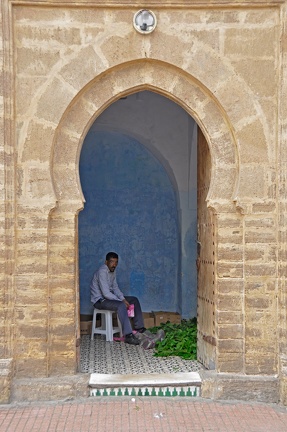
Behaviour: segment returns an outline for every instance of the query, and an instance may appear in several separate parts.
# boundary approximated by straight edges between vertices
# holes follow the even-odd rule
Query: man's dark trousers
[[[117,311],[118,316],[122,327],[122,331],[124,336],[128,334],[132,333],[132,329],[129,317],[128,318],[127,310],[126,306],[123,301],[112,300],[104,299],[103,301],[99,301],[94,304],[94,307],[101,310],[108,310]],[[143,320],[141,307],[137,297],[131,296],[125,296],[125,298],[130,304],[134,304],[134,316],[133,320],[135,329],[140,329],[144,327],[144,323]]]

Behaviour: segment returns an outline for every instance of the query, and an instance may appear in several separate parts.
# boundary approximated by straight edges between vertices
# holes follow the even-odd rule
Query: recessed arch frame
[[[51,172],[57,203],[69,201],[74,203],[78,210],[82,208],[84,200],[80,184],[78,167],[80,153],[85,136],[95,119],[111,104],[120,98],[133,93],[144,90],[154,91],[170,99],[178,104],[192,116],[199,126],[207,139],[212,159],[212,166],[211,183],[207,199],[209,207],[216,207],[216,204],[223,205],[235,201],[237,196],[239,172],[239,164],[238,151],[232,127],[225,112],[211,92],[195,79],[178,68],[162,62],[154,61],[139,61],[126,63],[111,69],[88,84],[74,99],[66,110],[56,130],[52,151]]]
[[[51,175],[57,204],[51,209],[49,216],[48,241],[48,285],[49,299],[48,316],[58,301],[57,290],[65,290],[66,296],[73,301],[74,307],[65,320],[73,329],[68,342],[71,349],[67,366],[69,373],[74,369],[75,373],[79,368],[79,343],[72,342],[79,340],[80,330],[80,316],[78,270],[78,242],[77,215],[84,205],[84,200],[79,177],[79,160],[82,147],[86,134],[95,120],[107,107],[120,98],[144,90],[152,91],[168,98],[179,105],[194,118],[204,134],[208,144],[212,162],[210,186],[206,201],[209,208],[215,213],[237,213],[236,202],[239,174],[239,161],[237,145],[232,128],[227,115],[212,93],[194,78],[178,68],[163,62],[142,60],[123,64],[107,71],[93,80],[77,94],[64,113],[58,125],[54,138],[51,156]],[[49,319],[48,344],[48,375],[53,375],[58,368],[57,335],[52,329],[57,328],[58,318]],[[59,262],[59,251],[63,251],[61,274],[54,270],[53,263]],[[69,256],[64,258],[68,250]]]

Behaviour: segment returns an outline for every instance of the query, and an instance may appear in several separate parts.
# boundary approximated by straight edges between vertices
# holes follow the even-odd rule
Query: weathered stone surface
[[[243,338],[243,331],[244,329],[242,324],[225,324],[223,325],[218,325],[217,333],[219,339],[236,339]]]
[[[76,374],[72,376],[61,376],[49,378],[27,379],[23,378],[14,380],[12,388],[11,397],[11,401],[47,401],[69,399],[75,399],[81,397],[88,397],[89,393],[88,385],[89,379],[89,375],[85,374]]]
[[[221,400],[230,400],[235,399],[248,401],[253,400],[268,403],[278,403],[279,399],[278,389],[279,387],[279,382],[278,378],[273,376],[267,377],[250,376],[228,373],[221,373],[217,374],[211,371],[206,371],[201,373],[202,380],[201,395],[203,397]]]
[[[241,262],[232,262],[232,260],[228,261],[229,262],[218,261],[217,271],[220,278],[229,278],[227,277],[234,278],[242,278],[243,276],[243,263]]]
[[[229,311],[218,311],[216,312],[217,320],[218,324],[239,324],[243,322],[243,315],[241,311],[231,311],[227,310]]]
[[[217,360],[217,371],[220,373],[228,372],[229,373],[242,373],[244,369],[244,363],[242,355],[241,355],[237,353],[229,352],[227,353],[220,353]]]
[[[219,294],[218,297],[218,303],[217,301],[218,306],[218,310],[223,311],[231,311],[229,310],[240,312],[242,311],[242,307],[243,295],[242,297],[237,294],[236,295],[229,294],[231,295],[223,294]]]
[[[16,365],[15,370],[15,375],[19,378],[33,378],[46,376],[47,372],[47,360],[46,356],[34,356],[31,355],[27,356],[21,356],[15,357],[15,361]]]
[[[227,260],[230,261],[240,261],[242,260],[243,248],[240,246],[231,246],[227,245],[229,246],[224,246],[220,248],[218,248],[218,260],[221,261]]]
[[[215,333],[204,337],[215,338],[217,354],[213,361],[219,374],[208,376],[203,385],[203,397],[253,399],[272,402],[278,401],[279,385],[273,374],[281,373],[280,398],[286,404],[287,396],[282,353],[286,348],[287,194],[287,79],[286,28],[281,26],[286,20],[286,2],[260,2],[260,7],[249,7],[248,2],[227,3],[220,10],[216,2],[199,0],[196,7],[175,0],[172,8],[164,2],[157,8],[158,26],[151,35],[138,35],[131,24],[135,6],[129,0],[109,6],[102,0],[92,5],[80,0],[77,4],[67,1],[59,7],[48,1],[37,5],[4,2],[0,14],[0,126],[0,238],[4,246],[1,255],[0,309],[4,311],[1,319],[0,352],[4,359],[14,355],[15,372],[13,399],[35,398],[39,400],[86,395],[85,380],[76,375],[77,361],[76,343],[79,314],[78,308],[77,215],[84,202],[78,173],[79,156],[84,137],[91,123],[110,104],[119,98],[139,90],[155,91],[177,103],[193,116],[203,131],[210,153],[210,186],[205,196],[214,217],[213,223],[205,226],[214,253],[205,260],[206,278],[200,292],[209,295],[206,311]],[[178,186],[183,171],[175,163],[179,143],[175,144],[174,151],[166,154],[164,149],[157,149],[169,166]],[[9,401],[10,378],[5,377],[2,383],[4,400]],[[221,372],[269,375],[269,378],[220,374]],[[73,375],[58,382],[46,377],[50,375]],[[30,383],[26,377],[43,377]]]
[[[246,355],[246,365],[245,369],[247,374],[254,375],[267,375],[276,374],[278,369],[277,360],[274,351],[274,347],[272,352],[269,353],[263,350],[259,360],[258,356]]]
[[[13,363],[13,359],[0,359],[0,390],[1,388],[0,395],[0,403],[2,404],[6,404],[10,402],[11,391],[12,379],[13,374],[12,371]]]
[[[227,339],[218,339],[217,344],[219,351],[223,353],[242,353],[243,351],[243,340],[242,338],[238,339],[229,338]]]

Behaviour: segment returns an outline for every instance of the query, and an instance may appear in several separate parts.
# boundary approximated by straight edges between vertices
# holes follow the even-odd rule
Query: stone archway
[[[208,90],[180,70],[172,66],[156,62],[148,62],[140,61],[135,64],[131,63],[125,64],[98,78],[87,86],[74,100],[64,114],[57,128],[54,140],[52,162],[52,177],[58,202],[67,200],[77,202],[80,210],[83,200],[77,169],[82,142],[90,126],[98,115],[109,105],[122,96],[146,89],[156,92],[171,99],[180,105],[194,118],[206,137],[210,147],[212,162],[212,169],[211,184],[208,196],[209,205],[212,206],[219,198],[221,202],[232,200],[236,193],[239,176],[239,168],[236,144],[229,121],[221,106],[210,94]],[[67,177],[63,176],[63,172],[67,172]],[[220,196],[217,195],[220,189]],[[224,182],[220,179],[224,177]]]
[[[254,6],[227,4],[219,9],[207,1],[209,7],[185,5],[180,0],[171,4],[158,4],[158,25],[156,31],[146,37],[135,33],[132,24],[133,6],[131,2],[107,4],[101,0],[94,4],[66,2],[60,5],[13,2],[3,2],[3,39],[4,103],[2,110],[4,125],[3,218],[2,231],[5,236],[5,258],[4,295],[0,297],[5,315],[1,343],[3,357],[13,358],[14,380],[52,376],[50,382],[58,383],[58,375],[73,375],[77,369],[78,306],[77,275],[77,215],[84,202],[78,177],[78,161],[83,139],[92,122],[107,106],[120,97],[142,89],[148,89],[164,95],[180,105],[195,118],[205,136],[211,156],[211,184],[206,188],[208,208],[212,210],[216,241],[215,255],[214,334],[215,367],[217,372],[242,373],[241,381],[232,379],[231,388],[240,388],[242,398],[250,396],[248,385],[242,386],[244,375],[270,376],[280,374],[282,399],[286,398],[285,355],[286,340],[285,309],[285,240],[286,222],[284,216],[285,152],[283,115],[277,114],[284,111],[281,65],[284,51],[280,36],[285,9],[282,2],[254,2]],[[214,384],[208,383],[212,397],[222,396],[223,386],[219,376],[215,374]],[[272,391],[276,399],[278,380],[274,377]],[[258,379],[251,393],[258,398]],[[262,394],[266,394],[266,383],[262,381]]]
[[[78,169],[79,157],[83,140],[90,126],[97,116],[109,105],[120,97],[142,90],[150,90],[166,96],[184,108],[196,121],[205,135],[211,153],[211,180],[206,204],[217,215],[218,219],[237,218],[236,209],[233,202],[237,187],[239,171],[236,143],[230,127],[228,119],[220,105],[203,86],[177,68],[163,63],[140,61],[141,62],[124,64],[99,77],[88,85],[74,100],[64,114],[59,124],[55,136],[51,172],[58,205],[51,211],[49,218],[49,272],[48,276],[49,286],[49,312],[55,308],[59,300],[57,289],[61,289],[74,305],[65,316],[65,320],[71,325],[69,335],[58,335],[57,328],[60,318],[50,319],[49,344],[49,360],[48,375],[59,373],[60,354],[58,348],[61,338],[66,353],[65,360],[60,366],[65,374],[76,370],[77,352],[74,341],[79,337],[79,299],[77,253],[77,214],[81,209],[84,201],[80,185]],[[226,350],[217,348],[216,368],[223,371],[225,362],[224,355]],[[216,301],[220,301],[220,285],[217,279]],[[59,251],[63,253],[64,258],[59,262]],[[57,271],[53,271],[55,262],[57,262]],[[231,312],[232,306],[228,305],[227,309]],[[238,372],[242,369],[237,367]]]

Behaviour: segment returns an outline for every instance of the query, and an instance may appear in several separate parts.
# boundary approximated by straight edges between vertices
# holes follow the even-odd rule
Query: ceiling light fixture
[[[152,32],[155,28],[157,23],[155,14],[152,11],[143,9],[137,12],[134,16],[133,23],[134,27],[139,33],[144,34],[148,34]]]

